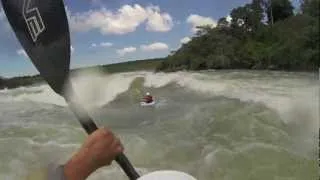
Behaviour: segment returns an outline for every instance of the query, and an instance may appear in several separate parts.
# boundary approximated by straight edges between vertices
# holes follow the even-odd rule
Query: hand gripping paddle
[[[67,86],[72,95],[71,84],[68,80],[70,61],[70,39],[68,23],[63,1],[61,0],[2,0],[2,5],[10,24],[22,46],[41,75],[55,92],[63,96],[87,133],[90,134],[96,130],[97,130],[97,126],[84,110],[77,106],[75,100],[68,97],[64,91]],[[118,163],[130,179],[134,180],[140,177],[124,154],[121,154],[115,158]]]

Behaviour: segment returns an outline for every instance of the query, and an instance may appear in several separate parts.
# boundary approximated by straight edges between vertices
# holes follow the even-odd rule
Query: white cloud
[[[190,40],[191,42],[191,38],[189,37],[185,37],[183,38],[179,41],[183,44],[185,44],[189,42]]]
[[[113,45],[112,43],[108,42],[104,42],[100,43],[100,46],[105,47],[109,47]]]
[[[119,35],[134,32],[140,24],[146,23],[146,28],[148,31],[163,32],[171,30],[173,24],[171,16],[167,13],[161,13],[160,8],[156,6],[149,6],[145,8],[137,4],[133,5],[123,5],[121,8],[114,12],[105,8],[103,8],[96,10],[90,10],[86,12],[76,13],[71,13],[66,7],[71,30],[75,31],[86,32],[91,30],[96,29],[100,30],[100,33],[104,35],[109,34],[117,34]]]
[[[135,52],[137,49],[135,47],[129,46],[131,47],[126,47],[122,49],[117,50],[117,52],[120,56],[124,56],[125,54]]]
[[[217,21],[209,17],[205,17],[195,14],[191,14],[187,19],[187,23],[190,23],[192,26],[192,31],[193,33],[197,32],[197,26],[212,25],[210,26],[215,27],[217,25]]]
[[[160,42],[155,42],[157,43],[153,43],[148,45],[142,45],[140,46],[141,50],[146,51],[152,51],[163,50],[167,50],[169,48],[167,44]]]
[[[113,43],[107,42],[102,42],[98,44],[96,43],[92,43],[91,46],[92,48],[101,47],[109,47],[113,46]]]
[[[16,51],[17,54],[24,57],[28,57],[27,53],[24,51],[26,50],[20,49]]]
[[[149,31],[153,31],[166,32],[171,30],[173,26],[173,21],[171,16],[167,13],[161,13],[159,8],[155,6],[151,7],[148,7],[147,10],[148,14],[149,14],[147,22],[147,27],[145,28]]]

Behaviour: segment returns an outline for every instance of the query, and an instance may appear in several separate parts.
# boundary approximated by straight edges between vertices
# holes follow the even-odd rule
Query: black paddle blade
[[[3,8],[6,14],[10,24],[16,35],[16,36],[31,60],[42,76],[48,83],[55,92],[62,95],[63,93],[63,87],[68,76],[70,63],[70,44],[69,29],[64,4],[62,0],[2,0]]]

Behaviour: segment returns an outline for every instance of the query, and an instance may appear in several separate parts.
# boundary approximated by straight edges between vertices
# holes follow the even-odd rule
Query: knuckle
[[[115,146],[122,146],[119,138],[115,138],[114,141]]]
[[[103,128],[101,134],[102,136],[107,137],[113,134],[112,133],[112,132],[105,128]]]
[[[117,138],[115,141],[115,145],[117,153],[118,152],[122,152],[124,149],[123,145],[121,144],[120,139]]]
[[[117,148],[119,151],[123,151],[123,147],[120,143],[117,147]]]
[[[116,155],[117,155],[124,151],[124,148],[122,146],[118,146],[116,149]]]

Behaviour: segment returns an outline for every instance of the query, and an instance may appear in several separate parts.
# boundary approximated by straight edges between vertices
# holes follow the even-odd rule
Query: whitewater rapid
[[[116,132],[124,143],[129,157],[142,173],[160,169],[175,169],[188,172],[200,180],[225,179],[296,179],[317,177],[316,163],[319,120],[319,83],[317,74],[259,71],[205,71],[199,72],[154,73],[148,72],[134,72],[111,74],[88,73],[74,75],[71,80],[82,105],[86,108],[99,125],[108,126]],[[46,84],[9,90],[0,90],[0,154],[0,179],[16,180],[26,176],[48,162],[54,160],[65,161],[81,144],[86,136],[71,112],[63,98],[54,93]],[[114,179],[126,179],[117,165],[97,171],[90,179],[104,179],[110,175]],[[142,108],[138,105],[140,99],[146,91],[150,91],[160,103],[154,108]]]
[[[286,117],[290,111],[294,111],[296,104],[300,108],[306,108],[312,111],[312,116],[316,119],[319,102],[317,101],[318,95],[318,86],[314,75],[306,74],[301,74],[274,72],[264,72],[260,73],[240,71],[232,72],[227,71],[216,73],[212,72],[196,73],[181,72],[175,73],[162,73],[140,72],[134,72],[105,75],[96,73],[84,74],[80,74],[73,76],[73,84],[77,94],[84,106],[90,109],[98,108],[113,101],[118,95],[129,90],[131,84],[136,78],[143,77],[145,80],[143,86],[147,88],[160,88],[174,82],[182,88],[186,88],[195,92],[203,94],[206,96],[222,96],[239,99],[243,101],[249,101],[260,102],[277,111]],[[34,101],[62,106],[67,106],[65,100],[50,89],[48,85],[33,87],[24,87],[11,90],[2,90],[1,93],[6,93],[10,95],[2,98],[11,101]],[[304,77],[310,76],[314,76],[313,78],[303,81]],[[291,117],[283,119],[289,121]]]

